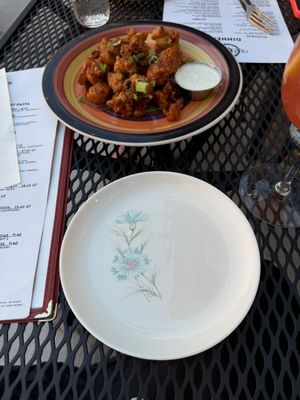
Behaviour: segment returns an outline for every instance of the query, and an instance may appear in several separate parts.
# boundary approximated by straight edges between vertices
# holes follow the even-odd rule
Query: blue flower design
[[[116,251],[112,261],[111,271],[118,281],[125,281],[131,283],[130,294],[138,294],[143,296],[149,302],[154,298],[158,298],[162,301],[162,296],[156,282],[157,276],[157,271],[148,267],[152,261],[144,252],[148,242],[144,235],[146,227],[142,222],[149,221],[150,214],[135,210],[129,210],[120,214],[114,221],[116,225],[113,228],[113,232],[116,239],[114,242],[115,249]]]
[[[139,222],[147,221],[149,219],[149,215],[141,211],[131,210],[129,211],[128,211],[119,215],[115,222],[118,224],[128,224],[133,225]]]
[[[118,280],[129,280],[132,278],[136,278],[144,272],[146,271],[147,267],[151,261],[149,257],[143,253],[141,249],[137,247],[131,248],[133,247],[129,247],[123,250],[119,250],[117,255],[115,255],[112,263],[116,265],[111,268],[111,270],[115,276],[116,275]]]

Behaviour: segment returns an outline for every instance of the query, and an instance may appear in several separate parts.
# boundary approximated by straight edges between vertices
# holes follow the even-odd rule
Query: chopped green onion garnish
[[[115,47],[121,44],[121,40],[122,41],[120,37],[117,41],[113,41],[111,45],[114,47]]]
[[[156,52],[154,50],[150,49],[148,53],[149,57],[154,56],[156,56]]]
[[[148,57],[149,61],[150,64],[154,64],[158,62],[158,58],[155,51],[154,50],[150,50],[149,53]]]
[[[133,54],[132,57],[133,61],[137,63],[139,62],[139,59],[137,55]]]
[[[78,102],[81,103],[85,103],[85,98],[82,96],[78,98]]]
[[[143,93],[145,93],[147,91],[149,84],[148,82],[141,81],[137,81],[136,84],[135,88],[136,92]]]
[[[100,63],[97,65],[99,70],[102,72],[106,72],[106,68],[107,68],[106,64],[102,63]]]
[[[152,57],[149,61],[150,64],[157,64],[158,62],[158,58],[156,57]]]
[[[137,101],[139,100],[138,96],[135,92],[133,95],[134,100]]]

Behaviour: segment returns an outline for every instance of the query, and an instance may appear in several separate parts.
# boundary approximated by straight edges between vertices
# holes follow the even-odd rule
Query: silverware
[[[250,1],[251,0],[240,0],[240,2],[246,12],[246,16],[248,20],[252,25],[261,30],[267,33],[271,34],[273,31],[276,25],[275,21],[263,12],[257,7],[253,5]]]

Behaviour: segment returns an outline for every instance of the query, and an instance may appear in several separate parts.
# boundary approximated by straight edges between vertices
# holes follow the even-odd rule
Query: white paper
[[[253,0],[253,3],[273,19],[276,23],[276,28],[272,35],[267,34],[254,27],[247,21],[245,12],[239,0],[165,0],[164,7],[163,20],[171,22],[175,22],[198,29],[214,37],[224,44],[236,57],[239,62],[252,63],[286,63],[289,55],[293,47],[293,41],[290,35],[276,0]]]
[[[20,176],[19,169],[16,146],[15,134],[11,110],[8,86],[5,69],[3,67],[0,71],[0,119],[1,123],[0,134],[0,188],[3,188],[14,185],[20,182]]]
[[[61,161],[62,159],[62,155],[65,127],[60,123],[59,123],[56,137],[54,155],[49,190],[46,213],[44,222],[44,226],[39,253],[34,285],[31,307],[35,309],[42,307],[43,303],[46,284],[46,280],[48,269],[49,257],[50,253],[56,206],[57,195],[59,182]]]
[[[11,104],[16,135],[17,148],[21,178],[21,184],[0,190],[0,265],[1,269],[0,292],[0,319],[20,319],[28,316],[30,308],[34,280],[46,209],[57,122],[44,100],[41,87],[43,68],[23,71],[8,73],[8,78]]]

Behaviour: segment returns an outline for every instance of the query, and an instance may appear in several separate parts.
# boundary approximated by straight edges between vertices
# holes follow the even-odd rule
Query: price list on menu
[[[35,276],[46,210],[56,133],[57,119],[50,113],[42,93],[41,85],[43,69],[34,69],[20,72],[7,73],[7,79],[10,97],[11,109],[15,132],[18,161],[21,180],[18,184],[0,189],[0,265],[1,269],[0,292],[0,320],[21,319],[28,316],[31,304]]]

